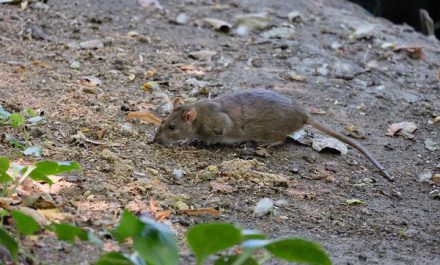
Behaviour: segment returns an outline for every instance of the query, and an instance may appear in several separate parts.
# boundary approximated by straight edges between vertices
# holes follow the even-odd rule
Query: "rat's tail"
[[[384,167],[362,146],[355,141],[335,131],[310,117],[307,121],[306,123],[312,126],[320,131],[341,141],[345,143],[350,145],[358,150],[363,154],[380,170],[384,177],[388,179],[390,181],[394,181],[394,178],[388,174]]]

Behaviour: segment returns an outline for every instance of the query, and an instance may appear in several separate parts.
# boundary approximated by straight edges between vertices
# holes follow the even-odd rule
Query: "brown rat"
[[[289,98],[275,92],[267,90],[250,90],[222,96],[212,99],[199,101],[191,104],[182,104],[182,100],[175,100],[173,112],[163,121],[154,138],[155,142],[166,145],[198,139],[207,145],[216,144],[232,144],[249,141],[270,145],[284,142],[288,135],[300,129],[307,124],[357,149],[362,153],[377,167],[388,180],[393,181],[392,177],[388,174],[383,166],[363,147],[353,140],[341,134],[314,120],[310,114],[300,104]]]

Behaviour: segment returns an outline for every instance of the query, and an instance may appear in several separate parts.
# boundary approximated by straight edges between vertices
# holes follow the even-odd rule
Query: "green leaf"
[[[16,113],[12,113],[14,114],[10,114],[9,118],[9,122],[11,127],[16,129],[24,125],[25,123],[25,119],[22,114]]]
[[[44,181],[50,184],[54,184],[53,183],[48,177],[48,176],[53,175],[55,175],[74,170],[80,169],[80,166],[75,162],[65,162],[45,161],[40,161],[34,164],[35,168],[36,167],[29,175],[30,178],[36,181]]]
[[[133,265],[133,263],[127,258],[121,254],[116,252],[110,252],[100,257],[96,264],[97,265]]]
[[[4,229],[0,227],[0,245],[3,245],[10,253],[15,262],[16,258],[17,259],[18,248],[18,244],[17,243]]]
[[[266,237],[267,236],[263,234],[258,231],[252,230],[242,230],[241,233],[243,237],[244,240],[257,239],[265,239]]]
[[[117,227],[112,233],[116,240],[120,241],[118,242],[123,242],[126,238],[135,236],[136,235],[140,234],[140,233],[143,229],[145,225],[144,223],[140,221],[137,217],[125,209],[124,211]]]
[[[13,212],[12,210],[12,215],[16,223],[18,232],[25,235],[31,235],[35,233],[40,230],[40,226],[39,225],[32,217],[21,212],[16,210],[14,210]]]
[[[214,265],[233,265],[234,263],[240,256],[235,255],[233,256],[223,256],[218,259],[214,262]],[[241,265],[259,265],[259,264],[256,259],[252,257],[248,257]]]
[[[278,258],[286,260],[291,262],[295,262],[304,263],[312,265],[331,265],[331,262],[325,251],[317,244],[313,242],[301,239],[284,239],[282,240],[277,240],[270,244],[265,247],[272,255]]]
[[[146,262],[147,264],[160,265],[175,265],[179,264],[179,256],[176,239],[171,230],[166,226],[148,219],[142,219],[142,221],[145,225],[140,234],[133,236],[133,247]]]
[[[5,183],[9,182],[13,180],[14,179],[5,172],[0,172],[0,183]]]
[[[23,152],[24,155],[32,155],[36,157],[40,157],[42,153],[42,148],[38,146],[30,146],[32,147],[27,147]]]
[[[0,172],[5,172],[9,169],[10,165],[9,159],[7,157],[3,156],[1,156],[0,159]]]
[[[60,224],[52,223],[48,228],[56,233],[58,239],[61,240],[67,241],[71,243],[75,243],[75,241],[76,237],[77,237],[84,241],[88,240],[88,234],[86,231],[79,227],[69,224]]]
[[[6,157],[2,156],[1,158],[0,156],[0,183],[5,183],[13,180],[12,178],[6,171],[9,169],[10,165],[9,159]]]
[[[240,243],[242,239],[241,231],[231,224],[219,223],[208,223],[206,224],[201,224],[194,226],[188,231],[187,238],[189,244],[196,256],[197,260],[197,264],[202,264],[206,257],[219,251],[227,249],[231,247]]]

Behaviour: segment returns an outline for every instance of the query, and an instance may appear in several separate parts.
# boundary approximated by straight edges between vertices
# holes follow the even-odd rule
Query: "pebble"
[[[176,23],[182,25],[187,23],[188,21],[188,17],[185,13],[181,13],[176,17],[175,21]]]
[[[274,203],[272,199],[268,198],[263,198],[257,203],[254,209],[254,213],[257,217],[261,217],[263,216],[271,213],[273,209],[274,205]]]
[[[180,179],[185,175],[185,171],[181,169],[173,169],[172,175],[177,179]]]
[[[71,62],[70,67],[72,69],[79,69],[81,65],[80,66],[80,62],[76,61],[72,61],[74,62]]]

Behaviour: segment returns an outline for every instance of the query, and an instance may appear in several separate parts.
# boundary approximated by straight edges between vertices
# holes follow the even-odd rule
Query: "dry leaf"
[[[220,214],[220,211],[217,210],[212,208],[204,208],[200,209],[195,209],[183,210],[179,211],[180,213],[188,215],[211,215],[216,216]]]
[[[184,72],[192,75],[201,76],[206,74],[206,71],[201,67],[190,64],[183,64],[185,65],[180,65],[179,68],[181,70]]]
[[[163,211],[159,211],[154,214],[155,219],[158,220],[162,220],[167,218],[171,216],[172,211],[170,210],[161,210]]]
[[[358,139],[365,139],[366,137],[365,132],[359,127],[355,125],[351,125],[347,127],[346,126],[347,135],[351,136]]]
[[[154,68],[149,68],[145,73],[145,78],[150,79],[156,75],[157,74],[157,70]]]
[[[25,214],[31,216],[41,227],[45,226],[49,224],[49,221],[47,217],[38,210],[38,211],[28,207],[18,207],[15,209]]]
[[[81,77],[78,81],[81,85],[90,86],[100,86],[102,85],[102,81],[98,78],[93,76],[84,76],[86,77]]]
[[[161,119],[150,112],[129,112],[126,116],[126,120],[137,119],[143,120],[143,121],[154,124],[155,125],[160,125],[161,123]]]
[[[221,183],[217,181],[211,181],[209,184],[213,192],[228,193],[230,193],[234,191],[233,187],[227,184]]]
[[[307,81],[307,78],[304,76],[296,74],[292,74],[288,77],[292,80],[296,81],[303,82]]]
[[[310,107],[309,110],[310,113],[315,114],[324,115],[328,113],[324,110],[319,108],[314,107]]]
[[[153,198],[151,198],[149,202],[150,207],[150,211],[152,212],[156,212],[158,211],[158,207],[155,205],[157,204]]]
[[[59,208],[56,208],[52,209],[41,209],[37,210],[38,213],[46,218],[51,221],[72,221],[74,218],[71,214],[67,213],[62,213]]]
[[[395,123],[390,125],[386,133],[387,136],[393,136],[396,134],[401,135],[408,139],[414,138],[414,136],[412,133],[417,129],[417,125],[413,122],[402,122],[400,123]]]
[[[410,58],[415,59],[423,59],[424,57],[424,55],[423,48],[418,46],[399,46],[394,49],[394,53],[395,52],[405,51]]]

